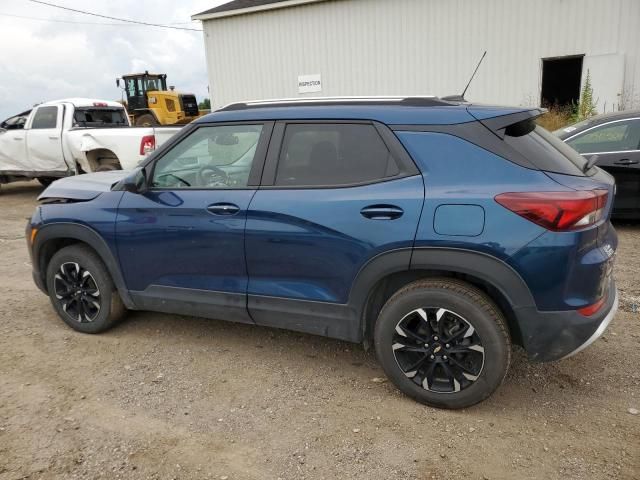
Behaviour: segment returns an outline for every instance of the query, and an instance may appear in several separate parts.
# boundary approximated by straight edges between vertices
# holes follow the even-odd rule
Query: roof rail
[[[242,110],[253,108],[270,107],[291,106],[312,105],[316,106],[338,104],[375,105],[375,104],[386,103],[402,106],[447,106],[456,105],[455,102],[447,101],[434,96],[340,96],[338,97],[305,97],[274,99],[254,100],[230,103],[218,110],[221,111]]]

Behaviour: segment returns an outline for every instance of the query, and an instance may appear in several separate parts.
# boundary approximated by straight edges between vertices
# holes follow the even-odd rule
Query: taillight
[[[156,145],[155,136],[153,135],[148,135],[142,137],[140,145],[140,155],[145,155],[155,150]]]
[[[598,312],[602,307],[605,303],[607,297],[603,297],[595,303],[579,309],[577,310],[581,315],[586,316],[590,316]]]
[[[556,231],[568,231],[583,228],[594,224],[602,218],[607,201],[608,194],[607,190],[592,190],[590,191],[549,192],[528,192],[504,193],[496,196],[495,199],[500,205],[529,220],[549,230]]]

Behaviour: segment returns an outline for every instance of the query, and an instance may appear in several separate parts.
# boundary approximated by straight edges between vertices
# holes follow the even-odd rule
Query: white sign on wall
[[[322,92],[321,74],[314,74],[312,75],[298,75],[298,92],[302,93]]]

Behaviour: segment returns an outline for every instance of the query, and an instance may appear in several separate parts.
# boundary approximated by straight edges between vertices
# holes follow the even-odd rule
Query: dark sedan
[[[617,191],[614,204],[613,217],[640,219],[640,110],[633,110],[600,115],[553,132],[560,138],[586,158],[598,154],[598,159],[596,164],[614,176],[617,184]]]

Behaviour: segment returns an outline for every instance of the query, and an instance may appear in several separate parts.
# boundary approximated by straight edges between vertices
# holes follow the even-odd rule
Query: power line
[[[50,19],[33,17],[2,13],[0,13],[0,16],[39,21],[71,24],[94,25],[117,26],[135,27],[138,25],[118,23],[94,22],[82,22],[69,20],[57,19]],[[144,27],[141,24],[140,27]]]
[[[2,16],[30,20],[47,22],[71,24],[90,25],[118,26],[131,27],[145,27],[145,25],[141,25],[121,23],[99,22],[86,22],[69,20],[44,18],[35,17],[19,15],[4,13],[0,13],[0,16]],[[172,22],[168,25],[181,25],[188,24],[191,22]]]
[[[141,25],[163,28],[201,32],[203,30],[198,29],[168,25],[158,24],[114,17],[85,11],[54,4],[39,0],[29,0],[30,2],[40,4],[73,12],[117,21]]]

